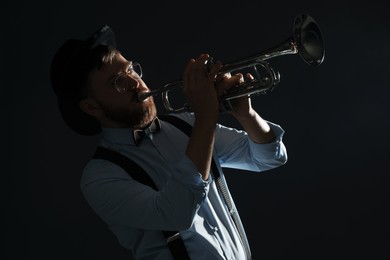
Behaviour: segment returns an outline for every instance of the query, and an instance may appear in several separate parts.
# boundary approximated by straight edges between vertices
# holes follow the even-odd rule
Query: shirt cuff
[[[204,199],[207,195],[209,190],[209,186],[211,182],[211,174],[207,180],[203,180],[202,176],[193,163],[187,156],[183,156],[179,163],[177,165],[174,172],[172,177],[178,182],[190,188],[196,194],[201,195]]]

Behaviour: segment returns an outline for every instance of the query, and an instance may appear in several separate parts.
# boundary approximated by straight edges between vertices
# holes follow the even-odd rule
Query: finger
[[[251,73],[247,73],[246,75],[247,79],[251,80],[250,81],[254,80],[254,78],[252,74]]]
[[[196,60],[195,66],[194,67],[194,71],[193,71],[196,78],[200,78],[200,79],[204,78],[205,74],[205,68],[206,62],[209,57],[209,55],[207,54],[201,54]]]
[[[195,63],[195,58],[194,60],[193,58],[189,60],[184,71],[183,76],[183,81],[187,86],[193,79],[193,74],[191,72],[193,68]]]
[[[217,74],[215,79],[216,83],[219,83],[226,79],[231,77],[231,76],[230,72],[226,72],[228,73],[219,73]]]
[[[209,78],[214,81],[218,76],[219,78],[219,72],[222,66],[221,62],[220,61],[216,61],[218,62],[215,62],[211,68],[210,72],[209,73]]]
[[[242,73],[239,73],[235,75],[238,79],[237,83],[239,84],[244,82],[244,78]]]
[[[229,89],[233,87],[238,86],[239,84],[244,82],[244,79],[242,73],[238,73],[228,79],[225,80],[225,89]]]
[[[227,72],[223,74],[224,77],[228,79],[231,78],[231,72]]]

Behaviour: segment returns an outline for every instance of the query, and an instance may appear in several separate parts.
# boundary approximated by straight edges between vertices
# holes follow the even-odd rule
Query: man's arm
[[[207,180],[209,176],[215,137],[215,129],[219,113],[219,103],[217,94],[214,83],[215,82],[215,78],[221,66],[219,63],[213,65],[210,72],[205,71],[205,64],[210,55],[202,54],[196,59],[191,59],[187,65],[183,76],[184,88],[184,92],[191,107],[194,112],[195,120],[189,142],[186,150],[186,154],[193,162],[201,174],[203,179]]]

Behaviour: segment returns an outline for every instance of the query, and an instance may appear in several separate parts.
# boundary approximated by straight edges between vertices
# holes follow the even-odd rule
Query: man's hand
[[[248,96],[238,97],[240,98],[229,99],[232,106],[232,110],[227,112],[231,113],[230,114],[238,119],[242,118],[246,118],[253,117],[255,113],[252,107],[251,103],[251,99],[249,95]],[[245,82],[242,73],[238,73],[233,76],[232,77],[230,73],[226,73],[222,75],[221,74],[217,76],[216,83],[217,92],[219,97],[226,91],[232,88],[238,87],[241,83]],[[248,80],[253,80],[254,78],[249,72],[246,76]]]
[[[206,68],[206,62],[210,56],[207,54],[201,54],[197,59],[191,59],[188,63],[183,75],[184,93],[190,106],[196,117],[210,117],[217,118],[219,114],[219,100],[214,84],[216,76],[220,70],[221,64],[217,63],[213,64],[209,72]]]

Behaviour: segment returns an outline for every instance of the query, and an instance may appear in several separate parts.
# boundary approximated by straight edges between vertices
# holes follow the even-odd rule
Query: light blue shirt
[[[165,121],[161,121],[161,131],[145,138],[140,146],[135,146],[130,129],[118,128],[103,128],[103,136],[100,145],[117,151],[133,159],[149,174],[158,187],[159,192],[132,179],[126,171],[114,163],[100,159],[93,159],[87,163],[81,178],[81,190],[90,206],[116,236],[120,244],[132,252],[134,259],[172,259],[161,230],[179,230],[191,259],[232,259],[239,260],[248,259],[244,246],[248,242],[244,231],[241,239],[230,214],[237,209],[227,187],[227,194],[234,209],[229,212],[216,182],[212,176],[206,181],[202,180],[201,175],[185,153],[188,137],[185,133]],[[284,130],[278,125],[268,122],[277,137],[273,142],[265,144],[257,144],[251,141],[245,132],[217,124],[214,153],[223,182],[226,186],[221,167],[225,167],[260,172],[280,166],[287,161],[286,149],[282,141]],[[194,120],[192,112],[176,115],[193,125]]]

